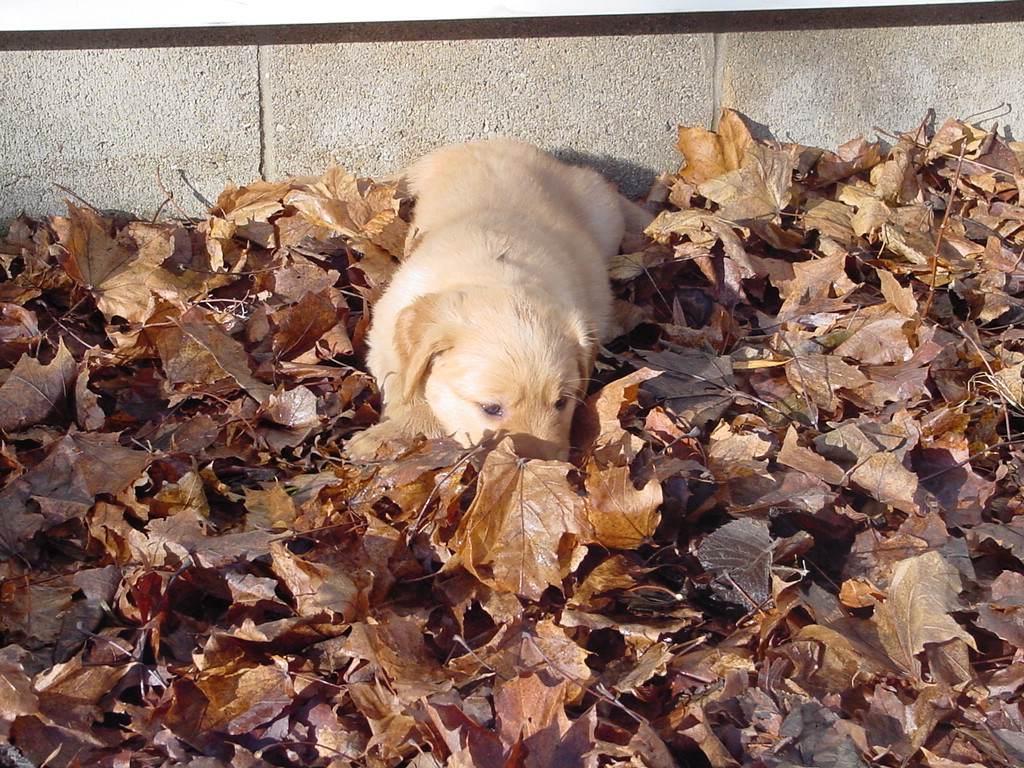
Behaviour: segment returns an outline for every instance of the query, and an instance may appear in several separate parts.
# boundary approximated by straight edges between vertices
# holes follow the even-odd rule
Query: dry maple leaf
[[[254,378],[249,363],[249,357],[242,345],[228,335],[214,322],[210,314],[193,307],[181,316],[177,323],[177,329],[166,329],[157,336],[165,366],[169,368],[172,382],[211,384],[229,378],[260,404],[267,403],[275,388]]]
[[[531,674],[520,676],[501,684],[494,693],[495,716],[498,733],[510,753],[521,743],[526,756],[522,763],[523,768],[544,768],[555,765],[570,768],[595,768],[598,764],[596,755],[590,755],[597,718],[593,710],[574,722],[569,721],[563,709],[566,684],[564,680],[546,684],[540,675]]]
[[[119,316],[131,323],[145,323],[156,309],[156,296],[175,302],[180,301],[181,288],[174,276],[159,266],[174,254],[177,238],[185,235],[184,230],[174,230],[141,222],[131,222],[114,235],[110,231],[110,223],[89,208],[78,208],[69,203],[69,225],[61,241],[64,249],[59,256],[68,274],[94,297],[97,306],[109,321]]]
[[[216,667],[204,670],[196,679],[196,685],[206,698],[205,713],[198,727],[204,730],[221,731],[230,734],[239,734],[251,731],[260,725],[276,719],[284,709],[290,705],[294,696],[290,674],[281,664],[264,666],[253,666],[238,658],[235,663],[225,667]]]
[[[568,482],[570,466],[560,462],[528,461],[518,458],[512,451],[510,444],[503,444],[489,454],[479,475],[477,492],[453,539],[453,548],[462,564],[484,582],[499,590],[510,591],[536,601],[548,586],[559,586],[568,573],[580,540],[587,537],[589,527],[582,497]]]
[[[842,468],[813,451],[798,444],[797,430],[792,425],[788,428],[777,458],[780,463],[801,471],[811,476],[820,478],[831,485],[838,486],[843,484],[846,478],[846,474]]]
[[[27,355],[21,357],[10,374],[0,387],[0,429],[12,432],[43,421],[67,405],[75,377],[77,365],[61,339],[53,359],[46,365]]]
[[[589,450],[599,462],[610,464],[622,459],[630,462],[642,449],[643,441],[625,430],[622,425],[622,417],[635,404],[641,384],[659,375],[659,371],[642,368],[609,383],[596,393],[590,396],[579,410],[574,424],[577,441],[585,450]]]
[[[403,615],[387,611],[380,613],[373,624],[356,624],[344,645],[347,654],[367,661],[381,680],[386,680],[402,706],[411,707],[414,703],[432,695],[449,691],[453,687],[449,676],[433,657],[425,642],[423,618],[415,614]]]
[[[1010,571],[1004,571],[992,582],[989,600],[978,606],[978,625],[999,636],[1017,648],[1024,648],[1024,575]]]
[[[686,160],[686,165],[680,173],[681,178],[694,186],[740,168],[746,152],[753,140],[749,131],[737,113],[729,109],[723,109],[716,132],[694,127],[679,127],[677,147]]]
[[[753,144],[748,147],[740,167],[721,176],[708,179],[698,188],[702,195],[719,204],[719,215],[726,220],[741,224],[747,224],[759,219],[778,222],[778,215],[790,205],[792,196],[792,175],[797,159],[796,149],[774,150],[760,144]]]
[[[644,384],[643,388],[686,424],[701,425],[721,417],[736,395],[735,380],[732,369],[732,359],[727,356],[721,356],[702,350],[682,348],[672,348],[659,352],[640,351],[640,354],[651,370],[662,375]]]
[[[942,644],[954,639],[961,639],[972,648],[976,648],[975,641],[949,614],[958,607],[958,595],[961,589],[961,579],[955,568],[944,559],[940,553],[932,551],[898,562],[893,569],[887,599],[876,609],[874,618],[882,642],[894,661],[913,678],[921,680],[921,665],[918,655],[930,644]]]
[[[858,464],[850,474],[850,481],[879,501],[909,513],[916,513],[920,511],[921,505],[918,499],[918,479],[916,475],[905,468],[899,458],[891,453],[874,453]]]

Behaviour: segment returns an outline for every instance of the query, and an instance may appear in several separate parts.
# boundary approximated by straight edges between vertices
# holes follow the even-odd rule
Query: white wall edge
[[[175,28],[197,28],[201,27],[458,20],[603,15],[625,15],[732,11],[740,12],[954,4],[965,0],[439,0],[378,0],[374,2],[311,0],[293,5],[275,0],[178,0],[174,2],[141,2],[137,0],[0,0],[0,32]],[[971,2],[1007,2],[1011,0],[967,0]]]

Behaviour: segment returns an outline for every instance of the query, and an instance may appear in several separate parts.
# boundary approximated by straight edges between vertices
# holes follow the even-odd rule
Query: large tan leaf
[[[521,459],[512,452],[510,444],[504,443],[487,457],[479,478],[477,494],[462,520],[453,540],[453,547],[465,567],[490,586],[536,600],[548,586],[559,586],[568,572],[580,539],[588,533],[589,527],[583,500],[567,479],[571,466],[560,462]]]
[[[190,247],[184,230],[133,221],[115,234],[110,232],[111,223],[88,208],[78,208],[69,203],[69,224],[63,243],[65,249],[61,257],[62,264],[70,276],[93,296],[99,309],[108,320],[119,317],[133,323],[143,323],[154,314],[157,296],[172,301],[179,301],[181,287],[172,274],[159,266],[173,255],[181,237],[184,247]]]
[[[726,220],[742,224],[760,220],[777,222],[780,212],[790,205],[792,196],[792,176],[799,157],[799,148],[794,146],[781,150],[772,149],[762,144],[751,144],[744,156],[741,167],[720,177],[708,180],[699,186],[700,193],[720,206],[719,215]]]
[[[249,364],[250,358],[242,344],[224,332],[209,313],[194,307],[182,315],[175,328],[164,329],[157,336],[158,345],[171,381],[182,386],[184,390],[198,389],[228,377],[259,403],[266,403],[274,392],[274,387],[254,378]]]
[[[839,355],[829,355],[811,354],[794,357],[786,363],[787,378],[796,391],[801,391],[817,405],[832,413],[839,407],[839,390],[853,391],[868,384],[869,380],[858,368],[845,362]]]
[[[424,633],[425,617],[401,614],[384,610],[379,611],[373,623],[359,623],[354,626],[345,644],[346,654],[366,660],[381,678],[388,681],[389,686],[402,704],[408,706],[432,694],[448,691],[452,686],[449,676],[433,657],[425,642]]]
[[[203,728],[235,734],[245,734],[261,724],[273,720],[291,703],[294,693],[291,683],[291,677],[283,660],[279,660],[277,664],[264,666],[252,666],[239,659],[229,667],[204,670],[196,682],[210,702],[203,719]]]
[[[509,748],[509,757],[504,765],[521,765],[525,768],[549,768],[553,765],[568,768],[594,768],[598,765],[597,756],[591,753],[594,745],[594,730],[598,719],[593,709],[573,722],[566,715],[563,702],[567,685],[565,680],[559,679],[552,683],[545,681],[545,675],[521,675],[497,686],[494,696],[496,724],[501,740]],[[521,749],[524,756],[521,763],[516,759]]]
[[[918,658],[928,644],[942,644],[954,639],[962,640],[972,648],[976,648],[974,639],[948,614],[959,607],[958,595],[961,589],[960,573],[938,552],[931,551],[898,562],[893,568],[888,597],[875,611],[874,620],[878,627],[880,639],[893,660],[913,678],[920,680],[922,664]]]
[[[686,165],[680,173],[684,181],[697,186],[706,181],[723,175],[740,167],[744,156],[752,141],[752,137],[739,115],[733,110],[723,109],[717,132],[713,132],[697,127],[679,127],[678,132],[677,148],[685,157]]]
[[[599,461],[610,463],[620,459],[632,460],[642,447],[643,441],[623,428],[621,419],[628,410],[635,405],[641,384],[659,375],[660,371],[642,368],[609,383],[598,392],[588,398],[578,412],[577,420],[579,443],[585,447],[592,447],[593,454]]]

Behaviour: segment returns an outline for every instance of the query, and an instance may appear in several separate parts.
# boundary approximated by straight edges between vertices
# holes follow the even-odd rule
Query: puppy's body
[[[419,239],[374,309],[369,336],[368,364],[384,395],[383,422],[353,438],[348,449],[355,455],[372,455],[381,440],[422,433],[429,437],[451,436],[468,446],[492,435],[511,434],[520,453],[541,458],[566,458],[569,447],[569,429],[575,402],[581,397],[601,340],[609,334],[610,291],[607,274],[607,259],[618,251],[628,214],[635,210],[596,172],[562,164],[531,146],[505,139],[442,148],[419,161],[406,172],[409,187],[416,200],[414,220]]]

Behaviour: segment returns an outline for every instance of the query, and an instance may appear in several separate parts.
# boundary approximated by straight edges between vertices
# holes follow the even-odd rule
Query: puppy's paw
[[[395,449],[409,448],[408,443],[418,438],[434,439],[447,436],[434,415],[423,400],[415,400],[411,402],[389,405],[385,411],[387,415],[383,421],[352,436],[348,441],[344,449],[345,455],[350,459],[363,461],[381,458],[382,449],[388,444],[392,444],[392,450],[385,451],[385,458],[395,458],[400,451]],[[406,446],[398,445],[405,442]]]
[[[370,427],[352,436],[347,442],[344,448],[344,453],[347,458],[358,461],[365,461],[375,459],[381,447],[389,441],[406,436],[402,431],[396,429],[392,421],[386,421]]]

